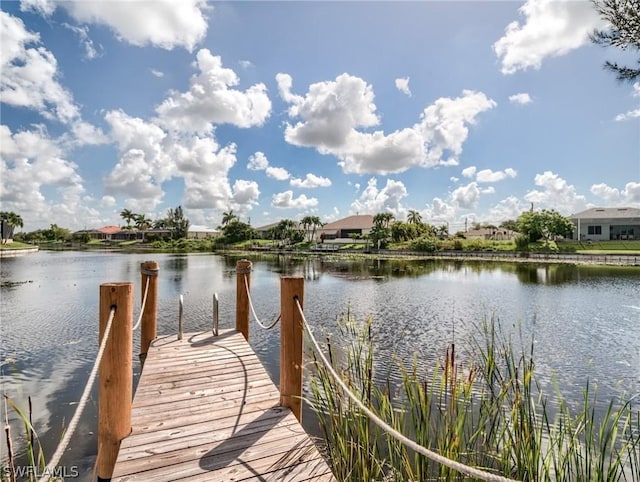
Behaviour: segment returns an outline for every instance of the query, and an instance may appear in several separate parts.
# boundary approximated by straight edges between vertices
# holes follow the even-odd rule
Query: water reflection
[[[537,367],[543,384],[553,389],[556,379],[566,398],[579,401],[587,378],[598,385],[603,400],[626,389],[629,393],[640,393],[640,269],[579,266],[373,258],[339,259],[328,255],[307,257],[294,254],[253,256],[252,297],[256,311],[266,323],[279,315],[279,275],[297,275],[305,277],[305,313],[321,339],[337,339],[336,321],[348,308],[360,321],[371,315],[373,335],[376,341],[376,375],[380,381],[398,379],[397,359],[410,362],[415,354],[422,370],[429,370],[454,339],[463,361],[466,345],[484,317],[496,317],[512,333],[523,332],[525,340],[534,339]],[[27,395],[33,396],[36,425],[49,449],[58,442],[62,419],[69,420],[95,357],[97,346],[98,297],[100,283],[115,281],[134,281],[136,317],[141,293],[139,264],[152,258],[159,262],[159,334],[176,333],[179,294],[185,298],[185,332],[210,330],[213,292],[219,294],[221,329],[235,326],[235,266],[240,256],[149,254],[42,252],[29,257],[3,260],[0,266],[2,289],[0,294],[2,351],[0,379],[3,389],[25,407]],[[250,343],[276,382],[279,375],[279,328],[266,332],[253,325]],[[81,431],[67,457],[72,461],[89,460],[95,455],[96,406],[90,403],[81,425]],[[134,335],[134,365],[139,370],[137,357],[139,337]]]

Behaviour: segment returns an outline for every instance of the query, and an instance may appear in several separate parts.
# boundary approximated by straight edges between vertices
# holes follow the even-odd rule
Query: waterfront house
[[[573,240],[596,241],[621,240],[640,240],[640,209],[629,207],[618,207],[616,208],[593,208],[568,216],[574,225]]]
[[[167,239],[171,237],[171,231],[164,229],[159,229],[139,230],[135,228],[123,229],[121,227],[111,225],[93,229],[88,229],[77,231],[73,234],[78,235],[85,233],[88,233],[91,239],[109,242],[117,242],[138,240],[142,241],[146,239]]]
[[[189,227],[187,237],[191,239],[200,239],[213,238],[217,237],[221,235],[221,231],[217,230],[217,229],[205,227],[205,226],[194,225]]]
[[[469,230],[463,234],[466,239],[472,239],[493,240],[497,241],[504,240],[510,240],[514,239],[519,233],[508,229],[502,228],[482,228]]]
[[[374,215],[354,215],[326,224],[316,232],[316,239],[340,241],[349,242],[353,241],[351,237],[353,235],[360,237],[364,236],[370,233],[374,225]]]

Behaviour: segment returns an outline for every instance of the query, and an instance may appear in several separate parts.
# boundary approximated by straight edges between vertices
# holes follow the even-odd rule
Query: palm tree
[[[318,216],[305,216],[300,222],[306,232],[308,240],[311,242],[315,237],[316,229],[324,225]]]
[[[375,215],[373,220],[374,224],[384,228],[388,228],[392,220],[394,219],[394,215],[390,212],[382,212],[384,213],[379,213]]]
[[[416,210],[409,210],[407,217],[407,220],[409,224],[419,224],[422,222],[422,218],[420,213]]]
[[[120,215],[127,224],[126,229],[131,229],[130,222],[135,219],[138,215],[132,212],[131,210],[127,209],[123,209],[120,213]]]
[[[227,212],[223,212],[223,215],[221,224],[223,227],[235,220],[239,220],[238,216],[233,213],[233,209],[231,209]]]
[[[151,219],[147,218],[145,214],[138,214],[140,215],[135,215],[135,227],[142,232],[142,242],[144,242],[144,231],[150,229],[152,226]]]
[[[13,238],[13,232],[15,227],[23,228],[23,221],[21,216],[13,212],[0,212],[0,218],[3,222],[2,231],[2,243],[11,238]],[[8,224],[8,228],[5,232],[5,222],[7,226]]]
[[[315,239],[315,235],[317,227],[318,228],[322,228],[324,225],[318,216],[312,216],[311,219],[312,225],[312,229],[311,240]]]
[[[312,218],[311,216],[306,216],[301,219],[300,223],[306,232],[308,240],[309,241],[311,241],[310,230],[309,228],[311,227],[313,223]]]

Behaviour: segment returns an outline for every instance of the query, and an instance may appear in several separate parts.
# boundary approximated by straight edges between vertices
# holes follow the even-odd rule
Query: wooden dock
[[[289,409],[278,406],[281,395],[241,333],[228,329],[215,338],[211,333],[186,333],[181,341],[174,335],[160,337],[151,343],[133,402],[131,434],[122,441],[112,476],[113,481],[151,480],[156,481],[190,480],[223,481],[257,480],[262,481],[335,481],[330,469],[311,439]]]

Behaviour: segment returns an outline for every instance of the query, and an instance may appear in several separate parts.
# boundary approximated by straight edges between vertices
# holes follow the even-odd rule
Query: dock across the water
[[[510,479],[446,458],[406,437],[380,418],[351,391],[322,352],[304,316],[304,278],[284,275],[280,279],[280,315],[270,326],[263,325],[256,315],[250,298],[251,262],[241,259],[236,266],[236,328],[218,331],[216,294],[214,298],[211,331],[182,334],[182,303],[176,333],[158,337],[156,332],[158,301],[158,264],[152,261],[141,264],[142,306],[137,324],[133,325],[133,282],[104,283],[100,287],[100,348],[76,411],[63,437],[45,469],[39,482],[48,482],[55,473],[91,394],[91,388],[99,370],[98,409],[98,450],[96,473],[98,481],[243,481],[336,481],[329,466],[301,424],[302,409],[303,331],[307,333],[315,352],[341,389],[370,421],[417,453],[468,476],[490,482],[515,482]],[[261,327],[269,329],[280,323],[280,375],[277,388],[248,343],[250,312]],[[133,334],[140,327],[140,355],[143,365],[135,396],[133,392]]]
[[[122,441],[112,477],[113,481],[145,480],[162,481],[182,480],[231,481],[247,480],[326,481],[335,480],[326,462],[289,408],[281,407],[279,392],[242,334],[234,330],[227,330],[214,337],[211,332],[185,334],[181,341],[174,335],[157,338],[150,346],[133,402],[131,434]]]

